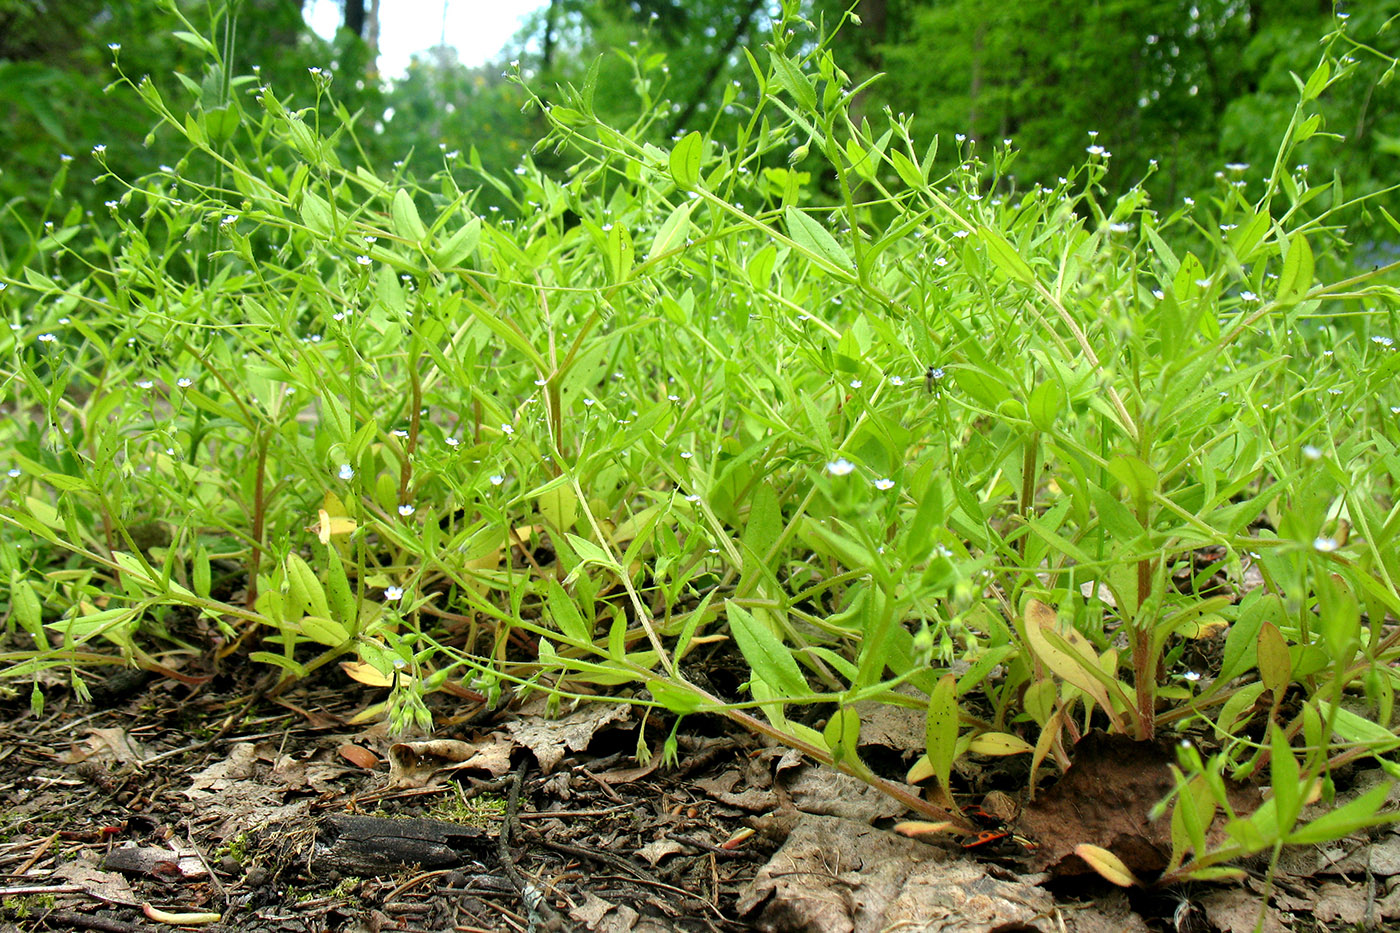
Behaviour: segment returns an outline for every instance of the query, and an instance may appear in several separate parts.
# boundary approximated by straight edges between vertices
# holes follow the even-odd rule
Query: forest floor
[[[5,700],[0,734],[0,930],[84,929],[121,933],[181,925],[244,931],[703,931],[747,929],[855,933],[880,930],[1003,933],[1248,932],[1262,919],[1267,932],[1390,928],[1400,916],[1400,835],[1388,830],[1286,855],[1269,886],[1262,864],[1241,884],[1124,892],[1087,873],[1067,849],[1076,838],[1108,845],[1141,871],[1160,855],[1162,829],[1145,818],[1171,750],[1090,734],[1075,750],[1075,765],[1058,780],[1046,776],[1030,809],[1012,792],[983,797],[987,827],[981,837],[904,838],[888,828],[904,815],[890,800],[855,781],[703,716],[684,719],[673,764],[660,760],[666,729],[626,704],[598,702],[549,711],[544,698],[496,711],[442,693],[428,698],[441,727],[435,741],[392,741],[382,725],[352,725],[352,717],[384,696],[325,670],[273,700],[233,675],[171,679],[125,671],[96,686],[91,705],[53,691],[44,715],[33,716],[23,695]],[[871,756],[885,735],[923,726],[894,719],[869,718]],[[1346,781],[1357,790],[1378,779],[1379,771],[1356,771]],[[653,753],[639,766],[638,747]]]

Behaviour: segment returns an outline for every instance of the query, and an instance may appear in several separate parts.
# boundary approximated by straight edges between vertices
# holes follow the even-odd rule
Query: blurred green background
[[[853,86],[878,73],[885,76],[860,92],[855,111],[877,117],[882,109],[915,114],[921,144],[938,133],[943,165],[971,157],[996,165],[994,186],[1007,192],[1053,181],[1083,163],[1091,144],[1110,152],[1109,194],[1144,179],[1156,206],[1166,210],[1218,190],[1218,172],[1245,183],[1267,175],[1299,90],[1292,75],[1310,73],[1321,55],[1320,38],[1344,20],[1345,45],[1357,74],[1327,94],[1325,134],[1304,146],[1311,177],[1322,182],[1340,174],[1345,198],[1380,189],[1400,177],[1400,111],[1381,54],[1400,55],[1393,18],[1400,14],[1400,0],[1342,4],[1313,0],[862,0],[852,7],[831,0],[802,0],[794,5],[825,34]],[[521,212],[509,179],[527,156],[547,172],[563,170],[550,152],[530,153],[545,127],[538,113],[521,112],[526,95],[506,77],[512,62],[545,99],[599,62],[598,115],[621,126],[662,100],[645,132],[662,145],[682,130],[711,129],[721,141],[748,113],[753,80],[745,49],[762,61],[777,10],[774,0],[503,0],[496,5],[520,27],[493,58],[461,61],[440,21],[470,31],[480,5],[463,0],[428,0],[426,18],[378,0],[233,0],[231,70],[230,95],[245,98],[264,84],[299,108],[346,109],[354,129],[339,138],[347,163],[364,162],[383,176],[405,159],[421,177],[446,166],[465,187],[482,183],[479,168],[505,184],[484,186],[478,208]],[[101,204],[123,190],[112,182],[94,184],[93,146],[105,145],[108,166],[133,177],[178,159],[184,149],[170,132],[151,132],[153,117],[130,87],[112,86],[114,58],[133,81],[149,73],[176,110],[195,103],[171,78],[178,71],[197,83],[217,82],[200,51],[171,37],[182,26],[169,2],[0,0],[0,205],[7,207],[0,243],[8,260],[44,219],[78,204],[102,218]],[[222,5],[178,0],[178,11],[201,31],[227,42]],[[1357,235],[1382,241],[1395,237],[1364,215]],[[419,49],[406,67],[380,68],[392,43],[396,65],[414,43]],[[313,66],[333,76],[329,95],[318,95]],[[1002,141],[1011,140],[1017,155],[1006,159]]]

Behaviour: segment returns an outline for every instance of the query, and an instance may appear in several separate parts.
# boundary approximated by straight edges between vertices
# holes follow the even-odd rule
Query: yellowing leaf
[[[321,543],[325,545],[330,544],[331,536],[349,534],[356,530],[357,524],[353,519],[343,516],[332,516],[325,508],[318,510],[318,521],[305,529],[316,535]]]
[[[1089,671],[1098,669],[1098,656],[1083,635],[1071,628],[1059,632],[1056,611],[1039,600],[1032,599],[1028,602],[1024,616],[1027,641],[1033,654],[1054,673],[1073,686],[1081,690],[1102,708],[1121,731],[1121,723],[1111,703],[1105,685]]]
[[[1115,855],[1106,849],[1088,844],[1079,844],[1073,851],[1101,876],[1112,883],[1121,887],[1130,887],[1139,885],[1139,881],[1122,861]]]
[[[910,837],[947,832],[956,828],[955,824],[949,821],[932,822],[928,821],[906,821],[895,824],[894,832]]]
[[[1034,752],[1034,747],[1019,737],[1011,734],[1003,733],[983,733],[972,740],[968,750],[973,753],[991,756],[1006,756],[1020,754],[1028,754]]]
[[[358,682],[372,687],[385,688],[391,687],[393,683],[392,678],[388,677],[371,665],[362,661],[349,661],[340,663],[341,669],[352,679]]]
[[[909,769],[905,778],[907,783],[914,784],[932,777],[935,772],[930,758],[926,754],[921,756]]]
[[[1183,624],[1176,630],[1176,634],[1192,639],[1205,639],[1213,637],[1229,629],[1229,622],[1218,615],[1210,614]]]

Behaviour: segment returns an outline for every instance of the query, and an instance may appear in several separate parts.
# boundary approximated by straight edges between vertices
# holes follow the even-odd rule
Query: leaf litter
[[[1043,774],[1034,800],[994,791],[978,807],[1036,847],[981,848],[949,834],[911,840],[890,832],[900,807],[862,782],[698,717],[676,735],[676,761],[660,761],[661,731],[623,704],[591,702],[551,713],[542,696],[513,710],[477,711],[446,737],[396,742],[379,726],[353,726],[358,696],[322,676],[261,709],[203,687],[156,679],[119,708],[95,711],[57,697],[43,721],[15,702],[1,725],[5,754],[0,931],[84,927],[132,931],[175,922],[229,930],[339,929],[478,930],[540,928],[545,908],[559,928],[596,931],[752,929],[841,933],[891,929],[945,933],[1172,930],[1176,933],[1244,933],[1263,918],[1264,930],[1377,928],[1400,918],[1400,833],[1375,829],[1327,846],[1289,849],[1268,888],[1263,864],[1241,885],[1154,893],[1118,891],[1091,873],[1073,851],[1083,843],[1106,848],[1141,878],[1160,870],[1171,847],[1164,821],[1151,821],[1149,809],[1170,787],[1171,747],[1091,732],[1072,749],[1072,766],[1057,779]],[[913,717],[894,717],[862,735],[866,752],[883,745],[895,762],[907,761],[920,736]],[[513,767],[525,770],[505,867],[496,853]],[[1002,759],[985,759],[979,772],[973,755],[959,777],[968,786],[1008,780]],[[1376,771],[1356,771],[1338,805],[1380,780]],[[189,723],[222,721],[224,732],[191,739]],[[1257,789],[1233,787],[1241,813],[1258,803]],[[460,700],[437,694],[441,721],[453,718]]]

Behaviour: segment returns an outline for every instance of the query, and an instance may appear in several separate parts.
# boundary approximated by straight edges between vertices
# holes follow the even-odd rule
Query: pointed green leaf
[[[667,252],[684,244],[688,232],[690,214],[697,202],[688,200],[673,210],[659,228],[645,259],[650,261]]]
[[[796,244],[813,259],[823,260],[840,270],[848,272],[855,271],[852,261],[834,237],[822,224],[805,213],[789,205],[785,210],[785,218],[789,235]]]
[[[730,629],[741,652],[755,675],[767,683],[780,698],[807,696],[810,689],[791,651],[766,622],[766,615],[761,609],[752,614],[733,600],[726,600],[726,613],[730,623]]]
[[[391,215],[394,232],[400,237],[412,244],[420,244],[425,240],[427,232],[411,196],[405,189],[400,188],[394,194],[391,206]]]
[[[692,190],[698,187],[703,145],[703,138],[698,131],[691,131],[672,150],[669,162],[671,176],[679,188],[686,190]]]
[[[957,744],[959,717],[956,699],[956,678],[951,674],[945,674],[939,680],[934,690],[930,696],[926,719],[926,741],[927,755],[933,775],[942,792],[951,793],[950,780],[951,770],[957,755]]]

